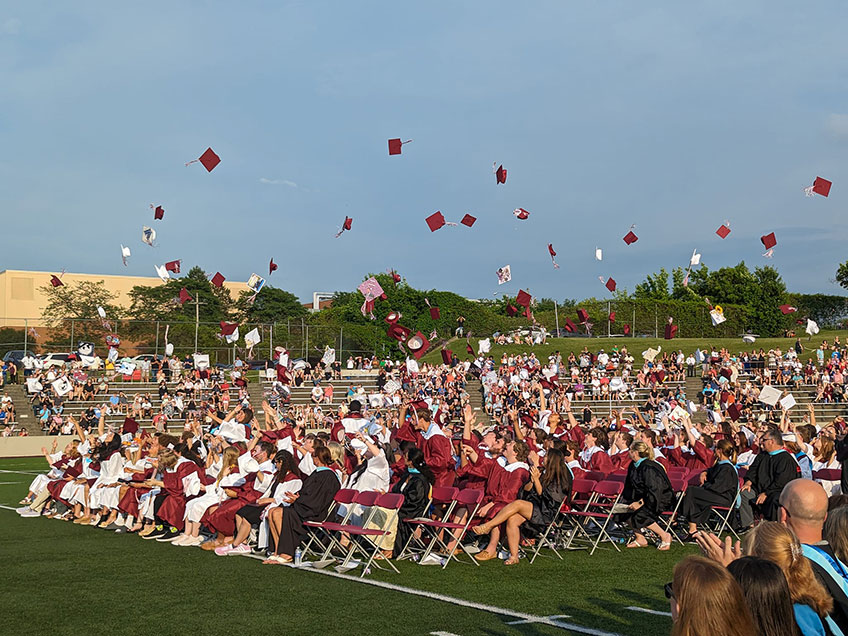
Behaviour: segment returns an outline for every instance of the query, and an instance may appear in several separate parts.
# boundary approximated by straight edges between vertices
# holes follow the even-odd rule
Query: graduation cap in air
[[[388,324],[394,324],[398,322],[402,316],[401,312],[395,311],[391,311],[384,320]]]
[[[346,216],[342,226],[341,230],[335,234],[335,238],[339,238],[345,230],[346,231],[351,230],[353,218]]]
[[[131,255],[131,251],[129,247],[121,244],[121,254],[123,265],[127,267],[127,260]]]
[[[398,155],[402,153],[402,145],[412,142],[414,140],[401,141],[401,138],[388,139],[388,147],[389,155]]]
[[[589,321],[589,316],[587,311],[581,308],[577,310],[578,323],[584,324]]]
[[[401,282],[402,278],[396,271],[392,270],[390,272],[393,282],[397,284]]]
[[[160,266],[155,265],[154,267],[158,277],[162,280],[166,281],[170,279],[170,275],[165,266],[164,265]]]
[[[440,352],[444,364],[449,365],[451,362],[453,355],[453,351],[449,349],[442,349]]]
[[[769,250],[775,247],[777,243],[774,231],[770,233],[762,236],[760,239],[765,248]]]
[[[630,325],[626,323],[623,326],[623,332],[625,336],[628,336],[630,334],[631,330]]]
[[[429,300],[425,297],[425,303],[428,307],[431,319],[435,321],[440,320],[440,311],[438,307],[431,306]]]
[[[59,277],[55,275],[51,275],[50,283],[53,287],[57,287],[64,286],[64,284]]]
[[[468,227],[472,227],[476,221],[477,218],[469,214],[465,214],[460,223]]]
[[[515,316],[518,312],[518,310],[512,303],[508,303],[506,310],[508,316]]]
[[[719,237],[723,239],[727,237],[731,232],[729,221],[725,221],[716,231],[716,233]]]
[[[779,306],[780,311],[785,315],[796,312],[797,308],[793,306],[786,304]]]
[[[513,211],[513,214],[520,220],[525,220],[530,216],[530,212],[522,208],[518,208]]]
[[[690,267],[696,266],[700,264],[701,256],[696,250],[693,250],[693,254],[690,258],[690,264],[689,262]]]
[[[180,304],[183,304],[188,301],[192,300],[192,298],[188,292],[187,289],[183,287],[180,291],[179,294],[179,300]]]
[[[407,347],[412,353],[415,358],[419,359],[423,356],[430,344],[429,340],[419,331],[407,341]]]
[[[209,173],[221,162],[220,158],[210,147],[197,159],[190,161],[185,164],[187,166],[197,162],[200,162]]]
[[[516,303],[524,308],[528,307],[532,299],[530,294],[523,290],[519,290],[518,294],[516,298]]]
[[[623,238],[624,242],[628,245],[630,245],[638,241],[638,236],[632,231],[636,226],[631,226],[630,230]]]
[[[668,340],[673,339],[676,335],[678,330],[678,326],[672,323],[673,318],[670,318],[665,327],[664,338]]]
[[[447,224],[443,215],[439,210],[437,212],[429,216],[425,219],[426,223],[429,228],[431,232],[434,232]]]
[[[232,323],[224,321],[220,321],[220,336],[230,336],[236,331],[238,327],[238,323]]]
[[[466,345],[466,350],[469,355],[474,355],[474,351],[471,345],[470,346],[470,342],[467,342]]]
[[[142,241],[146,244],[153,246],[153,243],[156,237],[156,232],[151,228],[143,225],[142,232]]]
[[[553,247],[552,243],[548,243],[548,251],[555,269],[559,269],[561,267],[556,263],[555,258],[557,254]]]
[[[387,335],[391,338],[397,340],[398,342],[402,342],[408,338],[411,333],[410,329],[404,326],[397,323],[392,323],[388,330]]]
[[[574,333],[577,331],[577,327],[573,321],[569,318],[565,317],[565,330],[570,333]]]
[[[179,274],[180,270],[181,260],[173,260],[175,261],[166,262],[165,265],[166,270],[173,273]]]
[[[735,422],[741,417],[741,410],[738,404],[734,402],[727,406],[727,412],[728,416]]]
[[[609,322],[610,322],[614,323],[616,318],[616,312],[614,311],[610,311],[609,314],[608,318]]]
[[[807,196],[813,196],[817,194],[824,197],[828,197],[832,184],[832,182],[826,179],[817,176],[812,186],[809,186],[804,189]]]
[[[507,179],[507,170],[501,165],[495,168],[497,164],[493,164],[493,171],[496,177],[496,184],[505,184]]]
[[[608,278],[604,284],[607,289],[611,292],[614,292],[616,289],[616,281],[612,278]],[[601,282],[604,282],[602,276],[601,278]]]
[[[154,210],[154,220],[162,220],[164,216],[164,208],[161,206],[153,206],[151,203],[150,207]]]
[[[274,261],[272,257],[269,264],[269,276],[275,271],[278,269],[278,266]]]
[[[226,279],[220,272],[216,272],[216,273],[211,280],[211,284],[219,288],[221,287]]]

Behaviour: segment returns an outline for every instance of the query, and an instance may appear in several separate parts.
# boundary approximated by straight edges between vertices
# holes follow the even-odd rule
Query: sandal
[[[626,549],[644,548],[648,546],[647,542],[643,544],[634,539],[626,545]]]
[[[475,535],[480,535],[487,534],[491,531],[487,530],[483,530],[483,525],[485,524],[480,524],[472,527],[471,530]]]
[[[518,557],[510,557],[504,561],[504,565],[507,566],[518,565],[519,561]]]
[[[279,555],[272,555],[266,559],[261,563],[266,564],[284,565],[292,562],[292,559],[285,559]]]
[[[657,547],[658,551],[666,551],[670,550],[671,545],[671,541],[667,542],[661,541]]]

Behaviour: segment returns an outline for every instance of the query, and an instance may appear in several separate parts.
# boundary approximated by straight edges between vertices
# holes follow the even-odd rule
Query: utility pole
[[[560,337],[559,329],[558,314],[558,310],[557,303],[554,299],[555,313],[556,337]]]
[[[199,299],[199,293],[196,292],[195,297],[196,313],[195,328],[194,349],[194,353],[198,353],[198,344],[199,322],[199,306],[207,303],[201,303]]]

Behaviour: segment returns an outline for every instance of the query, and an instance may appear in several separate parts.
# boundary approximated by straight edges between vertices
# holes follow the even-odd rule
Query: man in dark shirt
[[[739,511],[742,529],[746,529],[753,524],[754,507],[767,519],[773,521],[778,519],[779,496],[785,486],[791,481],[800,477],[800,467],[792,455],[783,449],[782,433],[776,429],[769,429],[762,435],[760,451],[746,474],[746,479],[740,491],[740,502]]]

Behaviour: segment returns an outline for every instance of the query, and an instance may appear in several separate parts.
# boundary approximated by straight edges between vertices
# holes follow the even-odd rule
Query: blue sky
[[[611,276],[630,291],[648,272],[685,264],[696,247],[708,266],[774,264],[793,291],[839,293],[831,278],[846,254],[845,202],[848,198],[848,4],[834,0],[811,3],[717,1],[706,3],[638,2],[285,2],[13,3],[0,4],[0,183],[5,233],[0,268],[153,275],[153,265],[179,258],[237,281],[264,272],[272,255],[281,267],[268,281],[308,299],[312,291],[353,289],[365,273],[394,267],[417,288],[449,289],[473,298],[528,289],[536,296],[580,298],[607,294],[597,276]],[[467,212],[479,218],[474,228],[446,227],[431,235],[423,219],[437,209],[456,222]],[[806,198],[801,190],[819,175],[835,182],[830,198]],[[223,159],[213,173],[183,163],[199,156],[210,145]],[[774,260],[763,259],[759,235],[777,232]],[[400,156],[387,156],[387,138],[413,139]],[[498,288],[494,270],[511,263],[514,282]],[[497,187],[491,170],[494,160],[508,168],[508,183]],[[157,229],[157,248],[140,243],[141,226]],[[346,214],[354,218],[353,231],[332,239]],[[152,223],[151,202],[166,207],[165,221]],[[633,223],[640,240],[629,248],[621,239]],[[723,242],[713,232],[727,218],[733,231]],[[562,269],[553,270],[546,246],[553,241]],[[121,266],[120,243],[134,250],[128,268]],[[514,220],[516,206],[532,212],[529,221]],[[592,259],[595,246],[605,249],[602,264]]]

